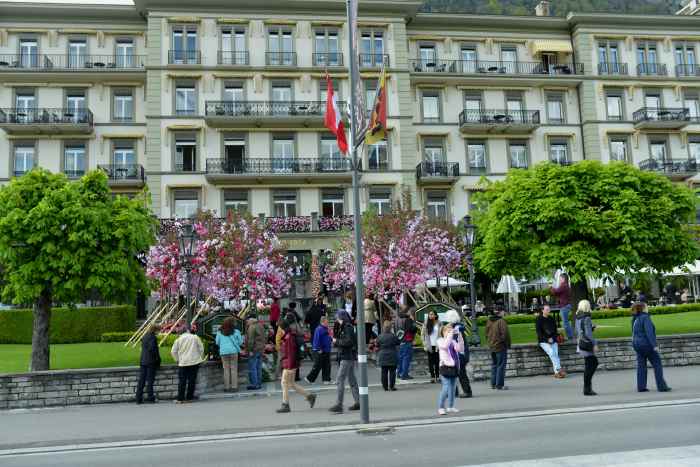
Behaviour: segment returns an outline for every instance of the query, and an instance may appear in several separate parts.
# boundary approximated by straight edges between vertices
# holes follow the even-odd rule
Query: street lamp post
[[[470,293],[471,317],[472,343],[476,346],[480,346],[480,335],[479,337],[476,309],[476,289],[474,281],[473,250],[475,240],[476,226],[471,223],[471,217],[467,215],[463,218],[463,222],[465,231],[463,240],[465,245],[467,248],[467,253],[466,257],[467,261],[469,275]]]
[[[186,325],[189,330],[192,318],[191,293],[191,276],[193,252],[197,237],[192,224],[185,224],[182,228],[178,236],[179,244],[179,251],[181,259],[186,275],[186,304],[187,308],[186,319]]]

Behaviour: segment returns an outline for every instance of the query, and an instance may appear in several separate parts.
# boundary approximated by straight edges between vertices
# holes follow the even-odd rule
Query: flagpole
[[[356,16],[357,12],[356,4],[357,0],[347,0],[348,40],[350,56],[350,118],[349,147],[352,166],[353,217],[355,252],[355,296],[357,315],[357,331],[359,382],[360,406],[361,422],[365,424],[369,423],[369,399],[367,365],[367,352],[365,334],[363,264],[361,224],[360,195],[359,191],[360,179],[358,152],[356,142],[357,133],[356,106],[358,97],[356,87],[358,76],[358,52],[355,45],[355,40],[357,20]]]

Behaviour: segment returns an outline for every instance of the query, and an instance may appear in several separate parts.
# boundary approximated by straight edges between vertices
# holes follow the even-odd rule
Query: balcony
[[[693,77],[700,76],[700,66],[693,64],[679,64],[675,66],[676,76],[679,77]]]
[[[627,63],[611,62],[602,62],[598,64],[598,75],[628,75],[628,67]]]
[[[464,133],[529,133],[535,130],[540,124],[540,115],[539,111],[533,110],[469,110],[467,109],[460,113],[459,120],[461,131]]]
[[[108,180],[108,184],[113,187],[135,187],[139,188],[144,186],[146,178],[144,168],[138,164],[107,164],[103,165],[98,165],[98,168],[102,170],[107,174]]]
[[[93,114],[89,109],[45,108],[26,109],[22,108],[5,108],[0,110],[0,128],[4,129],[8,134],[73,134],[77,133],[90,134],[93,130]]]
[[[313,66],[322,67],[343,67],[343,54],[339,52],[335,52],[333,53],[312,53]]]
[[[690,113],[688,108],[667,108],[645,107],[634,112],[633,119],[636,129],[651,130],[679,129],[685,127],[690,121]]]
[[[423,161],[416,166],[416,176],[418,183],[430,185],[436,185],[440,184],[445,185],[451,185],[456,181],[459,176],[459,163],[455,162]]]
[[[667,68],[665,64],[657,63],[641,63],[637,65],[637,72],[638,76],[667,76]]]
[[[297,57],[296,52],[286,51],[281,52],[266,52],[266,65],[270,66],[291,67],[295,67],[297,64]]]
[[[647,159],[639,162],[639,169],[643,171],[656,172],[654,173],[662,174],[674,180],[683,180],[692,177],[698,173],[698,165],[696,160],[692,159],[667,159],[663,160]]]
[[[311,216],[271,217],[259,216],[255,217],[253,222],[258,223],[263,223],[272,231],[279,234],[319,232],[336,232],[353,229],[353,215],[331,217],[313,215]],[[160,219],[160,235],[166,235],[175,232],[179,225],[191,223],[193,219],[181,219],[173,218],[171,219]],[[225,218],[215,218],[213,222],[218,223],[223,222]]]
[[[183,65],[201,65],[201,52],[197,50],[169,50],[168,59],[168,64]]]
[[[218,51],[217,58],[217,62],[219,65],[234,66],[249,66],[249,52],[245,51]]]
[[[371,68],[380,68],[383,66],[388,68],[390,66],[389,55],[387,54],[371,54],[363,53],[359,55],[359,67],[364,69]]]
[[[411,60],[410,65],[410,71],[414,73],[445,73],[468,74],[503,75],[570,75],[583,74],[583,63],[567,63],[547,65],[541,62],[520,62],[486,61],[442,60]]]
[[[0,56],[0,71],[76,71],[105,72],[126,71],[145,70],[145,55],[82,55],[78,56],[66,54],[6,54]]]
[[[307,127],[324,128],[325,101],[301,101],[283,102],[261,101],[206,101],[205,118],[208,125],[214,128],[270,128]],[[344,102],[339,102],[340,109],[344,106]]]
[[[221,183],[227,184],[259,182],[272,183],[288,183],[294,181],[301,182],[312,181],[317,182],[322,181],[335,182],[351,180],[351,167],[350,160],[346,158],[278,158],[257,158],[227,159],[223,158],[207,159],[206,164],[206,174],[207,180],[214,184]]]

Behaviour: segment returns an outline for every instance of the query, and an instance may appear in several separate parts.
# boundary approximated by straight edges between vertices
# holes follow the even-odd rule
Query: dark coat
[[[553,339],[553,342],[556,342],[558,331],[556,322],[555,318],[551,315],[547,317],[541,315],[536,318],[536,326],[535,324],[538,339],[538,343],[548,343],[549,339]]]
[[[647,348],[653,348],[657,347],[655,327],[648,313],[643,312],[635,314],[632,319],[632,333],[633,337],[632,341],[634,349]]]
[[[155,333],[151,332],[147,332],[142,339],[141,356],[140,365],[145,366],[151,366],[160,367],[161,361],[157,340]]]
[[[336,337],[336,342],[335,344],[338,350],[338,360],[355,360],[357,355],[357,347],[356,334],[353,325],[350,323],[343,323]]]
[[[401,342],[394,334],[389,332],[390,333],[381,333],[377,340],[379,348],[377,356],[377,366],[383,367],[381,366],[395,367],[398,363],[398,358],[397,356],[398,348]]]
[[[320,323],[320,321],[326,310],[325,305],[321,304],[313,304],[305,315],[305,323],[309,325],[310,328],[315,329]]]

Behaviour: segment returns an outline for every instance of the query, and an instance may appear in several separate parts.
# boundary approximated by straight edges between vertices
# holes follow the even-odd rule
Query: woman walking
[[[294,389],[296,393],[304,397],[312,409],[314,407],[317,396],[309,392],[295,382],[295,374],[300,366],[299,349],[297,337],[302,337],[297,333],[298,327],[292,324],[293,319],[288,315],[279,325],[284,333],[281,345],[282,378],[281,382],[282,390],[282,404],[276,413],[288,413],[291,411],[289,403],[289,389]]]
[[[377,365],[381,367],[381,380],[384,391],[395,391],[396,371],[398,360],[398,349],[401,342],[392,331],[392,321],[384,321],[382,332],[377,340],[379,348],[377,359]]]
[[[672,390],[665,381],[663,374],[663,369],[661,359],[659,355],[656,338],[655,327],[648,313],[648,309],[646,303],[635,303],[632,307],[633,316],[632,321],[633,347],[637,355],[637,388],[638,392],[647,392],[647,359],[653,367],[658,392],[668,392]]]
[[[241,346],[243,342],[243,338],[239,330],[234,327],[234,318],[230,317],[224,320],[220,328],[217,332],[215,340],[218,347],[222,362],[223,372],[224,392],[238,392],[238,357],[241,350]]]
[[[438,415],[444,415],[447,413],[456,413],[460,411],[454,407],[455,392],[459,368],[459,358],[458,354],[463,351],[464,346],[464,342],[459,332],[450,325],[445,325],[440,332],[441,337],[437,340],[437,346],[439,350],[439,369],[442,386],[438,401]],[[447,408],[444,406],[447,401]]]
[[[437,346],[437,342],[439,337],[440,323],[439,319],[435,311],[430,311],[425,321],[422,332],[423,346],[428,358],[428,364],[432,384],[438,381],[440,377],[439,370],[439,354]]]
[[[584,385],[583,394],[587,396],[594,396],[598,394],[592,390],[592,382],[593,376],[598,366],[598,360],[595,354],[598,350],[596,341],[593,337],[593,331],[595,327],[592,322],[591,315],[591,306],[589,300],[581,300],[578,305],[575,324],[576,332],[578,339],[577,352],[583,356],[585,361],[584,374]]]

